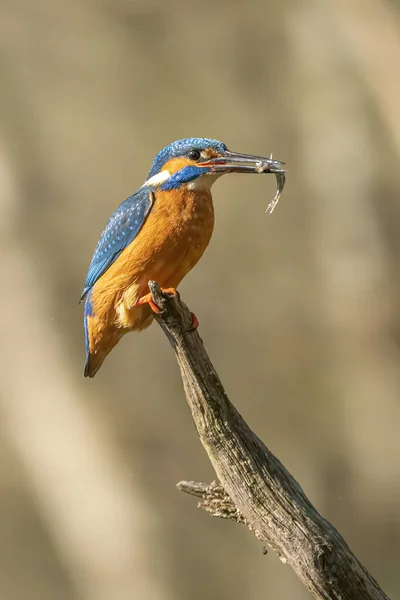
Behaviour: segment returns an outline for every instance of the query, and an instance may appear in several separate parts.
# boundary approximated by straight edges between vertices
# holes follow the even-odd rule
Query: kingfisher
[[[226,145],[218,140],[205,138],[187,138],[170,143],[156,155],[147,178],[142,186],[113,212],[96,246],[88,272],[80,302],[85,299],[84,312],[84,323],[86,350],[85,377],[94,377],[106,357],[125,333],[146,329],[152,323],[157,307],[152,300],[148,285],[149,280],[155,280],[163,290],[173,294],[181,281],[200,259],[209,243],[214,227],[214,210],[211,192],[212,184],[225,173],[273,173],[277,175],[283,173],[282,162],[267,158],[229,151]],[[199,324],[193,314],[193,328]]]

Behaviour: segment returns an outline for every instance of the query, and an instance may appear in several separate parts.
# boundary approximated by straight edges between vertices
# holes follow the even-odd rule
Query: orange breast
[[[149,245],[145,243],[142,251],[145,256],[152,256],[145,269],[146,285],[148,280],[147,273],[152,274],[154,279],[164,287],[176,287],[184,277],[198,261],[207,247],[213,231],[214,221],[214,212],[211,194],[209,190],[192,191],[186,190],[174,190],[174,195],[170,192],[157,198],[154,208],[148,220],[148,228],[143,232],[148,238]]]
[[[103,321],[112,322],[117,319],[123,326],[135,328],[141,324],[135,322],[141,312],[133,308],[139,298],[148,292],[148,280],[153,279],[163,287],[177,287],[180,282],[199,260],[210,241],[214,224],[214,211],[210,189],[191,190],[179,189],[170,191],[158,192],[152,209],[139,234],[95,285],[92,296],[95,311]]]

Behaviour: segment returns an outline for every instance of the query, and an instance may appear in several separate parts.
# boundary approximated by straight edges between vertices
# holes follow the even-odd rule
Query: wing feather
[[[150,189],[144,187],[128,198],[113,212],[96,246],[88,272],[80,301],[82,301],[90,290],[98,280],[116,260],[121,253],[135,238],[141,229],[153,205],[155,197],[154,192]]]

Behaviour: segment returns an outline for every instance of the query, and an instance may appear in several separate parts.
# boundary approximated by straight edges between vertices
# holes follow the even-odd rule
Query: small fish
[[[266,173],[274,173],[276,177],[277,183],[277,188],[276,193],[274,197],[268,205],[265,212],[269,214],[273,214],[272,213],[278,203],[284,188],[286,181],[285,170],[280,167],[285,163],[279,161],[275,161],[276,165],[271,167],[271,164],[266,163],[260,160],[255,168],[258,173],[268,172]],[[271,152],[270,159],[272,160],[273,156]]]
[[[280,199],[286,180],[285,171],[281,171],[283,172],[277,172],[275,173],[277,182],[277,188],[276,193],[274,197],[268,205],[266,210],[265,212],[269,214],[273,214],[272,213]]]

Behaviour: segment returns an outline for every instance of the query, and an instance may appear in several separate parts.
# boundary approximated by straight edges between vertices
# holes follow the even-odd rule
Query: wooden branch
[[[336,529],[314,508],[295,479],[252,431],[229,400],[203,345],[197,330],[193,330],[191,313],[179,297],[163,293],[155,282],[148,282],[155,303],[162,311],[154,316],[172,344],[180,369],[187,400],[201,441],[220,481],[209,485],[192,482],[180,482],[177,488],[201,498],[199,506],[214,516],[231,519],[244,524],[261,540],[274,550],[283,562],[289,564],[315,597],[322,600],[390,600],[352,552]]]

